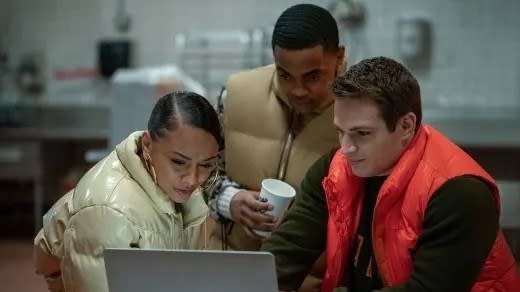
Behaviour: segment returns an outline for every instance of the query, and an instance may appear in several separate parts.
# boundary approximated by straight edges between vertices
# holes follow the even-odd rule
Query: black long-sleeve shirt
[[[468,175],[448,180],[432,197],[426,208],[422,231],[418,239],[413,257],[413,270],[408,280],[399,287],[386,288],[391,291],[469,291],[478,276],[496,237],[499,219],[497,206],[490,189],[483,181]],[[298,288],[313,263],[325,248],[328,211],[325,196],[320,183],[326,175],[334,152],[330,152],[318,160],[309,170],[303,181],[295,201],[277,230],[263,243],[262,250],[272,252],[275,256],[280,290],[293,290]],[[374,270],[376,277],[375,281],[370,277],[368,285],[365,279],[359,277],[354,280],[356,287],[349,287],[351,292],[366,291],[379,288],[377,265]],[[354,277],[353,263],[348,263],[347,271]],[[373,193],[377,194],[380,188],[374,188]],[[367,180],[369,184],[375,180]],[[369,248],[369,254],[374,252]]]

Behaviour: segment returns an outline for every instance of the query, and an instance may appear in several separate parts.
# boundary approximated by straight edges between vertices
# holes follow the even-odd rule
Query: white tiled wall
[[[287,1],[273,0],[264,2],[248,0],[223,0],[219,1],[203,0],[186,1],[176,0],[155,0],[149,1],[127,0],[127,9],[132,17],[132,29],[128,35],[118,34],[113,24],[117,0],[49,0],[45,1],[31,0],[2,0],[7,11],[7,34],[6,39],[13,59],[17,59],[22,52],[33,49],[44,49],[53,66],[93,65],[95,60],[95,47],[97,38],[105,38],[130,37],[138,42],[136,61],[141,65],[160,64],[172,60],[173,34],[187,30],[251,28],[272,23],[284,7],[300,1]]]
[[[434,1],[401,0],[397,1],[374,0],[365,2],[368,7],[368,22],[364,31],[366,35],[362,57],[370,55],[388,55],[398,58],[396,21],[402,16],[423,15],[431,21],[433,36],[431,67],[425,71],[414,71],[420,80],[423,92],[425,106],[440,105],[447,107],[470,106],[475,103],[487,107],[503,107],[520,106],[520,53],[520,18],[515,16],[520,9],[520,2],[513,0],[501,0],[497,1],[475,0],[453,1],[446,0]],[[360,44],[353,44],[354,48]]]
[[[0,1],[0,44],[3,44],[3,38],[5,34],[6,24],[7,5],[7,2],[3,1]]]
[[[357,61],[365,57],[379,55],[398,57],[396,23],[400,16],[422,15],[431,20],[433,32],[433,41],[431,66],[425,70],[412,69],[421,82],[425,106],[440,105],[451,108],[476,103],[489,107],[508,108],[520,107],[520,18],[515,16],[520,9],[520,1],[514,0],[435,0],[364,0],[367,10],[366,24],[360,29],[355,31],[342,28],[342,37],[347,45],[351,61]],[[43,49],[47,56],[50,71],[60,68],[91,67],[95,65],[95,50],[96,40],[102,37],[119,37],[112,24],[117,0],[45,0],[1,0],[0,25],[5,25],[6,36],[4,43],[8,45],[11,61],[15,62],[22,52],[33,49]],[[279,0],[254,1],[250,0],[194,0],[190,1],[172,0],[127,0],[127,8],[132,17],[132,29],[129,36],[137,41],[136,63],[142,65],[153,65],[173,61],[173,34],[187,30],[251,28],[271,25],[285,7],[303,1]],[[328,0],[310,1],[320,5],[327,5]]]

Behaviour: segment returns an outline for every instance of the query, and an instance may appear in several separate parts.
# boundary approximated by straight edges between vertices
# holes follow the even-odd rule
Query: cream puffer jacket
[[[35,264],[37,273],[45,276],[51,291],[108,291],[103,256],[104,247],[129,248],[185,249],[202,248],[205,241],[205,220],[208,215],[208,208],[199,192],[193,194],[189,201],[176,207],[164,192],[154,183],[137,154],[137,141],[143,132],[137,132],[132,134],[120,144],[104,159],[98,163],[83,176],[76,188],[65,195],[47,212],[43,219],[43,227],[35,238]]]

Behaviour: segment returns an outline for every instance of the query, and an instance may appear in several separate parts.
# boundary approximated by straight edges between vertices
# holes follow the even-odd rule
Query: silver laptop
[[[184,250],[157,250],[135,249],[105,249],[104,254],[105,265],[109,289],[110,292],[164,292],[168,291],[183,292],[201,292],[212,291],[239,292],[243,291],[254,292],[273,292],[278,291],[275,268],[274,258],[272,254],[265,252],[219,251]]]

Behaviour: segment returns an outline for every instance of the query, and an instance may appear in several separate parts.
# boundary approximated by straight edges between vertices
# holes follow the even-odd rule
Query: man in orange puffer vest
[[[499,193],[494,179],[467,154],[435,129],[422,123],[420,88],[415,78],[399,62],[383,57],[362,60],[332,84],[335,97],[334,122],[339,134],[341,148],[321,158],[309,171],[300,188],[303,195],[295,203],[278,229],[264,244],[262,249],[272,252],[276,258],[280,288],[290,290],[301,278],[300,274],[322,248],[326,250],[327,266],[321,291],[332,291],[338,287],[347,287],[348,291],[371,291],[381,289],[398,291],[520,291],[520,279],[513,256],[498,226],[500,203]],[[310,239],[313,232],[326,235],[326,240]],[[324,182],[321,190],[315,186],[317,181]]]

